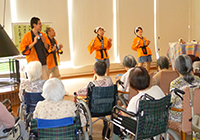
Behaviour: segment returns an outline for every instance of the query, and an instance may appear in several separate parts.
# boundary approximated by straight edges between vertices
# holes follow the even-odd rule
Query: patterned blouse
[[[103,77],[99,77],[95,80],[93,82],[96,87],[105,87],[113,85],[113,83],[111,77],[107,76],[101,76]],[[78,95],[87,95],[87,86],[86,86],[82,89],[78,90],[78,93],[77,91]]]
[[[33,93],[31,92],[42,92],[44,83],[45,83],[45,80],[41,80],[31,81],[27,79],[21,79],[20,87],[19,90],[19,94],[18,94],[21,101],[22,101],[22,95],[24,88],[25,90],[25,91]]]
[[[35,111],[33,113],[33,118],[46,119],[59,119],[63,118],[76,116],[75,110],[76,112],[77,108],[74,102],[66,100],[58,101],[51,101],[45,100],[43,101],[39,101],[36,106]],[[85,117],[81,114],[80,113],[81,123],[83,127],[86,123]]]
[[[181,98],[177,96],[174,92],[175,91],[171,91],[173,88],[177,88],[181,90],[184,90],[184,88],[189,87],[193,85],[200,85],[200,78],[196,76],[193,75],[194,79],[195,80],[191,83],[193,84],[190,84],[183,79],[183,77],[179,77],[171,82],[170,85],[171,100],[172,106],[172,107],[180,109],[182,109],[182,102]],[[182,116],[182,112],[179,112],[170,110],[169,113],[169,119],[176,122],[181,122]],[[182,96],[181,93],[180,95]]]

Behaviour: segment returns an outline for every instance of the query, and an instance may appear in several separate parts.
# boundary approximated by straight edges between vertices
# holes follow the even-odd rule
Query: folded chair
[[[124,140],[127,136],[130,136],[130,139],[140,140],[141,139],[152,139],[156,135],[158,139],[160,138],[160,134],[165,133],[167,133],[164,135],[165,139],[168,139],[170,133],[170,137],[174,139],[178,139],[178,137],[172,130],[168,130],[167,128],[168,122],[168,111],[170,107],[170,101],[171,95],[168,95],[162,98],[163,99],[156,100],[152,97],[147,94],[146,94],[140,98],[139,103],[138,110],[137,114],[130,112],[126,111],[126,109],[122,108],[119,106],[115,106],[113,109],[112,119],[111,123],[112,123],[120,128],[121,134],[119,137]],[[124,112],[123,115],[119,112]],[[124,115],[124,113],[126,114],[128,115]]]
[[[107,87],[95,87],[95,86],[91,81],[88,86],[88,93],[86,98],[81,100],[77,99],[76,98],[76,102],[79,112],[83,114],[86,118],[86,131],[87,131],[89,135],[89,139],[92,139],[92,124],[95,123],[95,122],[100,119],[102,119],[109,122],[109,118],[105,116],[113,114],[112,113],[112,108],[117,104],[118,94],[117,89],[117,85],[115,85]],[[95,121],[93,123],[92,121],[92,117],[97,117],[99,118]],[[76,97],[76,94],[75,95]]]
[[[170,83],[180,75],[176,72],[178,71],[168,70],[170,71],[166,70],[168,71],[162,71],[160,77],[160,81],[159,86],[165,94],[168,94],[169,92],[170,87]]]

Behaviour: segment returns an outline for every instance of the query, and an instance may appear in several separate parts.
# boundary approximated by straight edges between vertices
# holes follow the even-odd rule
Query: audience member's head
[[[193,61],[192,68],[193,66],[193,70],[195,73],[199,73],[200,71],[200,61],[195,61],[194,63]]]
[[[135,66],[137,63],[134,57],[133,56],[129,54],[130,55],[126,55],[123,60],[123,66],[129,68],[135,67]]]
[[[161,69],[160,70],[164,69],[168,69],[169,67],[169,63],[168,58],[164,56],[160,56],[158,60],[157,61],[157,67]]]
[[[191,74],[192,66],[192,62],[190,57],[184,54],[182,54],[178,56],[175,61],[175,67],[178,72],[182,75],[183,75],[185,81],[188,81],[186,82],[191,83],[194,79],[192,75]]]
[[[41,20],[37,17],[32,17],[30,23],[32,30],[34,28],[33,24],[37,24],[36,25],[39,23],[37,22]]]
[[[149,87],[150,81],[150,77],[147,71],[144,67],[136,67],[132,70],[131,71],[129,75],[130,86],[134,89],[137,90],[143,90]]]
[[[31,82],[32,81],[40,80],[42,75],[42,64],[38,61],[32,61],[28,63],[27,68],[27,72],[28,78]]]
[[[43,87],[43,91],[42,96],[46,99],[44,100],[55,101],[60,101],[64,98],[63,97],[65,94],[66,93],[65,90],[63,83],[61,82],[62,81],[56,78],[50,78],[52,79],[48,79],[45,83]]]
[[[97,75],[100,76],[104,76],[106,72],[107,66],[105,61],[97,61],[94,66],[94,70]]]

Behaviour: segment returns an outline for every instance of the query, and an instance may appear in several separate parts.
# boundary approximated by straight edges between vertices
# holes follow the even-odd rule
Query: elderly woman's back
[[[21,79],[21,81],[19,91],[19,97],[22,102],[22,96],[23,90],[26,90],[24,91],[34,93],[38,92],[42,92],[43,86],[46,80],[41,80],[42,70],[42,66],[40,62],[38,61],[31,61],[33,62],[29,62],[27,66],[27,71],[28,79]]]
[[[182,107],[182,99],[175,94],[173,90],[175,88],[177,88],[181,90],[184,90],[185,87],[195,86],[196,85],[200,85],[200,79],[199,77],[194,75],[191,73],[192,67],[192,62],[189,56],[185,55],[181,55],[177,57],[175,61],[175,67],[177,71],[178,71],[180,75],[177,79],[173,80],[170,84],[170,89],[171,97],[172,107],[181,109]],[[169,115],[169,119],[176,122],[181,122],[182,117],[182,113],[180,112],[170,110]],[[180,96],[182,96],[181,94]]]
[[[43,87],[43,91],[42,96],[43,96],[45,100],[43,101],[38,102],[34,112],[33,114],[33,118],[48,119],[58,119],[68,117],[75,116],[76,107],[73,101],[63,100],[63,96],[65,95],[65,90],[64,86],[60,80],[56,78],[53,78],[46,81]]]

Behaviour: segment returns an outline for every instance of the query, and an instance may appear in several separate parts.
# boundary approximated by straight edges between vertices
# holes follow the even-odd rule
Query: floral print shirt
[[[181,90],[184,90],[184,88],[189,87],[195,85],[200,85],[200,78],[196,76],[192,76],[194,77],[194,82],[193,80],[192,84],[190,84],[183,79],[183,77],[179,77],[171,82],[170,85],[171,101],[173,109],[174,108],[182,109],[182,99],[178,96],[176,95],[172,89],[175,88],[177,88]],[[182,112],[179,112],[170,110],[169,113],[169,119],[176,122],[181,122],[182,118]],[[182,96],[182,94],[179,95]]]

